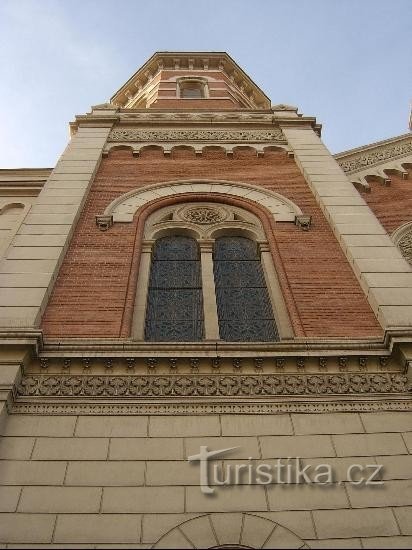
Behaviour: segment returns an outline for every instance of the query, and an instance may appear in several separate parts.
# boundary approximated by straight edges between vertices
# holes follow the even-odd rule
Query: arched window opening
[[[203,99],[207,97],[207,81],[202,78],[188,78],[184,77],[178,80],[178,85],[179,97],[185,99]]]
[[[220,339],[227,341],[277,341],[279,337],[261,263],[258,252],[257,243],[245,237],[227,236],[218,238],[215,242],[213,253],[216,294]]]
[[[152,257],[148,293],[145,333],[146,340],[153,341],[197,341],[203,339],[203,310],[200,257],[197,242],[193,238],[178,235],[159,238],[155,243]]]

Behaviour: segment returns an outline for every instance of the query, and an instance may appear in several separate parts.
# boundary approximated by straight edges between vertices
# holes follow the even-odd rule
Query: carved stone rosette
[[[113,396],[154,398],[165,397],[252,397],[322,395],[331,396],[377,394],[398,394],[412,391],[407,377],[399,373],[342,373],[332,374],[306,375],[278,375],[274,374],[266,375],[174,375],[112,376],[60,375],[56,376],[32,375],[24,376],[18,388],[18,396],[109,397]]]

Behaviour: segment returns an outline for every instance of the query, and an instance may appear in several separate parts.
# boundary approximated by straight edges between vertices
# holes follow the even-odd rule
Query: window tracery
[[[149,216],[145,226],[143,246],[135,307],[134,336],[137,340],[194,342],[202,340],[244,342],[278,341],[281,335],[288,337],[292,335],[289,321],[261,222],[256,216],[245,209],[214,202],[192,202],[161,208]]]

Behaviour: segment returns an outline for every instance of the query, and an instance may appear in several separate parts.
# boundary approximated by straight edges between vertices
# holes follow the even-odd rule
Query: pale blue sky
[[[412,94],[411,0],[150,0],[109,0],[0,0],[0,167],[34,167],[53,166],[64,148],[68,137],[68,123],[75,115],[87,112],[91,105],[105,101],[157,50],[178,50],[227,51],[275,103],[286,103],[298,106],[303,114],[316,116],[323,125],[323,139],[333,153],[408,132],[409,106]]]

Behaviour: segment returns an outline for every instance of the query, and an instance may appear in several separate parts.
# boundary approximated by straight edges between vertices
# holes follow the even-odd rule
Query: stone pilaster
[[[69,244],[71,236],[87,196],[91,184],[100,162],[102,151],[113,123],[97,121],[95,125],[81,125],[60,158],[33,206],[20,227],[0,265],[0,317],[2,326],[19,327],[34,327],[38,325],[60,265]]]

